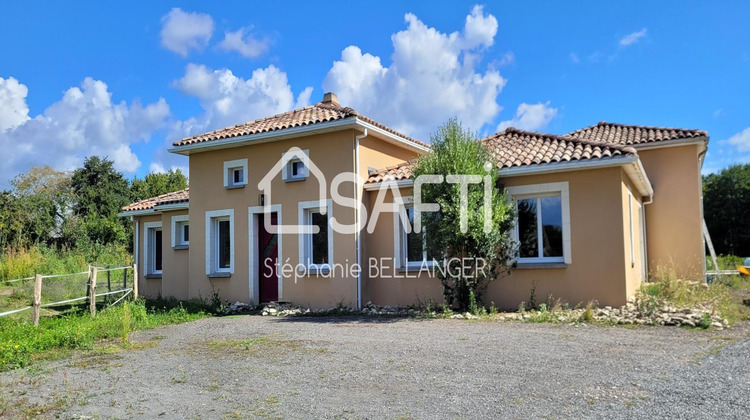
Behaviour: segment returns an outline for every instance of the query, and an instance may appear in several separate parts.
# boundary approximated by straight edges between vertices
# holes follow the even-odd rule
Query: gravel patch
[[[44,415],[79,418],[521,418],[745,418],[750,409],[750,329],[746,324],[726,331],[696,331],[670,327],[640,327],[636,329],[587,325],[343,317],[324,318],[240,316],[208,319],[132,334],[136,349],[112,354],[86,354],[0,375],[0,394],[7,401],[52,405],[62,399],[62,414],[52,408]]]

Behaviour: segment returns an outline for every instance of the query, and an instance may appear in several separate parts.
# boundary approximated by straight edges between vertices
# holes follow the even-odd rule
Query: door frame
[[[258,258],[258,251],[259,230],[258,215],[264,213],[267,207],[261,206],[250,206],[248,210],[249,271],[248,269],[249,281],[249,299],[252,304],[259,304],[260,297],[259,282],[259,276],[260,262]],[[271,212],[277,213],[277,224],[282,226],[282,207],[280,203],[269,206]],[[278,281],[278,301],[282,300],[283,281],[280,267],[277,271]],[[283,261],[282,244],[283,235],[278,233],[278,262]]]

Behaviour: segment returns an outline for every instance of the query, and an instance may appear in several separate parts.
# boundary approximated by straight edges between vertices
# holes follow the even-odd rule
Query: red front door
[[[261,214],[258,217],[259,228],[258,261],[260,262],[259,273],[260,302],[264,303],[278,300],[278,241],[278,236],[267,231],[265,227],[265,217],[271,217],[271,225],[277,225],[277,213],[274,212],[269,215]]]

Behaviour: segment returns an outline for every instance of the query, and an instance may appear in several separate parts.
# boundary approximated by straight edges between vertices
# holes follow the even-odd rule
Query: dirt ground
[[[129,350],[105,342],[95,351],[78,352],[72,357],[0,374],[0,417],[123,418],[329,418],[334,419],[385,418],[742,418],[750,411],[750,328],[746,323],[730,330],[709,332],[669,327],[643,327],[637,328],[451,320],[337,317],[327,318],[276,318],[253,316],[208,319],[135,333]]]

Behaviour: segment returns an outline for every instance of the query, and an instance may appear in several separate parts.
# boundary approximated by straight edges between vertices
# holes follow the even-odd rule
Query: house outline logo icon
[[[294,160],[298,160],[302,162],[306,170],[316,178],[319,184],[318,192],[319,194],[318,201],[320,204],[320,213],[324,215],[327,213],[327,182],[325,177],[321,170],[314,164],[306,152],[295,146],[293,146],[283,154],[281,158],[258,183],[258,188],[265,196],[263,205],[265,214],[270,214],[272,201],[271,188],[272,181],[279,173],[284,171],[289,162]],[[271,225],[271,218],[265,218],[264,222],[266,230],[270,233],[289,234],[315,234],[319,232],[319,227],[315,225]]]

